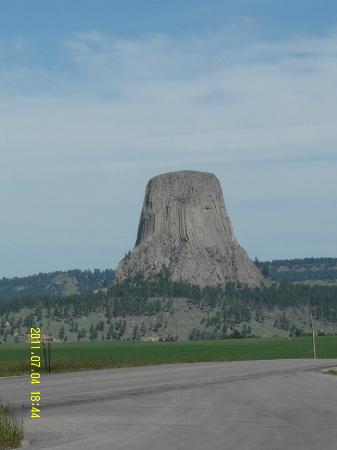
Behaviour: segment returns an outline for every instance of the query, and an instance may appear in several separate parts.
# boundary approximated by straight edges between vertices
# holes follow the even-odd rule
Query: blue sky
[[[337,141],[337,4],[333,1],[169,1],[37,1],[27,2],[13,0],[1,2],[0,27],[0,199],[2,207],[0,243],[0,277],[71,268],[114,267],[128,249],[133,247],[146,182],[153,175],[172,170],[191,169],[215,172],[222,185],[226,204],[238,239],[252,258],[267,259],[319,256],[337,256],[337,201],[336,197]]]

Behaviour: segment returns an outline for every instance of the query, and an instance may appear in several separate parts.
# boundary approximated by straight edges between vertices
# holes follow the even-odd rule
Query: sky
[[[276,2],[269,0],[145,0],[59,0],[54,2],[42,0],[0,0],[0,193],[1,213],[0,242],[0,276],[10,277],[57,270],[115,267],[127,251],[133,248],[146,184],[151,177],[168,171],[189,169],[214,172],[220,180],[226,205],[238,240],[252,258],[264,260],[304,257],[337,257],[337,3],[333,0],[284,0]]]

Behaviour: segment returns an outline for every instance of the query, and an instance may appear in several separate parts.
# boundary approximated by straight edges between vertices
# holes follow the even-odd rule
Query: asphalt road
[[[337,450],[337,377],[320,373],[320,367],[337,366],[337,360],[284,360],[223,363],[202,363],[156,366],[140,368],[116,369],[53,375],[43,378],[40,388],[43,399],[41,403],[42,419],[30,420],[28,411],[20,413],[24,419],[28,449],[61,450],[178,450],[218,450],[222,449],[259,450],[312,449]],[[9,400],[18,407],[27,403],[31,387],[26,377],[0,378],[0,397]]]

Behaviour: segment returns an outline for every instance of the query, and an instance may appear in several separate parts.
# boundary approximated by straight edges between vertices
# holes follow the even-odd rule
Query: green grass
[[[16,448],[20,446],[24,435],[22,423],[20,423],[16,417],[13,409],[6,403],[0,403],[0,450],[8,449],[12,448]]]
[[[52,372],[70,371],[74,370],[137,366],[172,363],[211,361],[227,361],[277,359],[312,358],[311,337],[303,337],[291,339],[283,338],[261,339],[247,339],[207,341],[193,341],[174,343],[113,342],[81,342],[52,344]],[[29,355],[29,346],[18,345],[0,345],[0,376],[29,373],[28,359]],[[337,336],[317,337],[317,354],[319,358],[337,358]]]
[[[337,377],[337,369],[331,369],[327,371],[329,372],[328,373],[332,375],[336,375]]]

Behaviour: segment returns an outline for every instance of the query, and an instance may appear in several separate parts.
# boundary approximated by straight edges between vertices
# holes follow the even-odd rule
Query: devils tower
[[[232,281],[253,286],[259,285],[263,278],[257,267],[251,261],[245,251],[237,242],[225,206],[220,184],[216,176],[210,173],[194,171],[179,171],[156,176],[149,181],[146,187],[145,196],[138,228],[137,239],[133,251],[119,263],[116,273],[117,280],[122,281],[131,274],[142,273],[146,279],[161,271],[164,265],[168,269],[171,279],[176,281],[181,280],[202,286],[209,285],[217,286]]]

